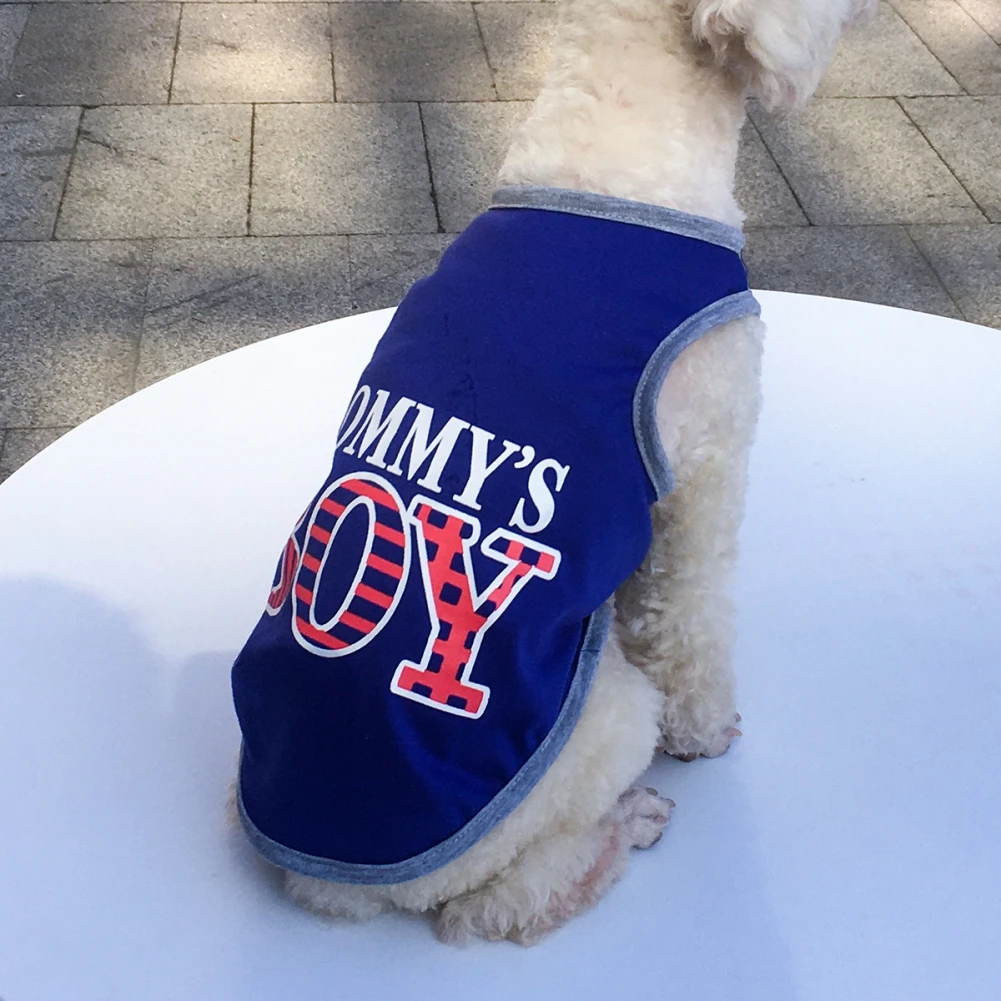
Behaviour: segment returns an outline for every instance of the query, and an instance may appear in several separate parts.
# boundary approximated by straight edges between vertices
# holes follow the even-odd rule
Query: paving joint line
[[[184,0],[202,6],[213,6],[221,2],[226,2],[228,6],[235,6],[271,3],[277,6],[287,4],[287,0],[187,0]],[[439,5],[444,0],[393,0],[397,3],[404,3],[408,6],[425,5],[423,6]],[[78,5],[95,6],[119,1],[117,0],[67,0]],[[31,0],[0,0],[0,7],[30,6]],[[354,4],[374,6],[385,6],[388,0],[352,0]],[[332,0],[295,0],[296,3],[313,6],[329,5]],[[557,6],[557,0],[532,0],[534,2],[549,6]],[[501,3],[509,3],[513,0],[476,0],[476,2]],[[129,0],[130,3],[138,0]]]
[[[79,425],[73,424],[58,424],[56,425],[46,425],[42,426],[36,425],[25,426],[19,425],[0,428],[0,433],[15,431],[41,431],[64,430],[70,430]],[[92,2],[99,2],[99,0],[92,0]],[[100,2],[105,2],[105,0],[100,0]]]
[[[436,235],[459,236],[460,230],[391,230],[380,230],[347,232],[341,231],[262,233],[247,234],[243,233],[168,235],[153,236],[149,235],[90,237],[85,236],[30,239],[0,239],[0,247],[32,246],[44,244],[72,244],[133,243],[151,240],[157,241],[237,240],[324,239],[363,237],[403,238]],[[895,226],[984,227],[1001,227],[1001,222],[982,221],[960,222],[898,220],[875,222],[830,223],[805,225],[773,224],[754,224],[743,227],[746,233],[774,230],[799,231],[833,229],[841,230],[886,228]]]
[[[957,96],[969,95],[969,93],[963,85],[953,74],[944,63],[935,53],[921,35],[910,23],[904,15],[894,4],[890,4],[891,8],[904,24],[918,40],[928,53],[942,69],[953,81],[960,89],[963,95],[950,95]],[[909,97],[916,95],[905,95]]]
[[[909,113],[903,103],[904,98],[898,96],[894,101],[908,120],[917,131],[957,183],[967,195],[971,202],[980,213],[984,221],[989,223],[992,221],[978,201],[949,164],[942,154]],[[954,99],[963,95],[951,95]]]
[[[258,233],[211,233],[176,235],[152,235],[148,233],[142,235],[90,237],[85,236],[29,240],[0,240],[0,247],[27,244],[33,245],[49,243],[56,244],[101,243],[132,243],[150,240],[242,240],[303,239],[320,238],[324,239],[343,238],[350,236],[379,237],[412,237],[436,235],[442,232],[458,235],[459,231],[442,231],[435,229],[392,231],[380,230],[348,232],[344,231]]]
[[[419,101],[417,105],[422,135],[431,196],[435,213],[438,234],[444,232],[444,228],[441,216],[439,203],[430,153],[427,131],[425,124],[422,105]]]
[[[39,242],[54,242],[56,238],[56,231],[61,218],[62,211],[69,185],[71,173],[73,169],[82,131],[82,121],[86,109],[81,106],[79,110],[73,145],[63,184],[57,209],[48,240]]]
[[[1001,47],[1001,42],[997,41],[988,29],[979,19],[963,2],[963,0],[957,0],[958,5],[981,29],[993,40]]]
[[[178,16],[169,85],[166,103],[168,105],[172,104],[173,89],[175,77],[177,60],[180,42],[181,28],[185,4],[181,2]]]
[[[85,104],[68,101],[7,104],[0,103],[0,107],[31,108],[83,107],[89,110],[106,107],[115,108],[136,108],[233,107],[252,103],[271,106],[305,106],[310,107],[339,105],[402,105],[422,103],[431,104],[458,104],[493,105],[516,104],[531,105],[535,100],[525,98],[509,99],[461,100],[442,98],[425,98],[413,97],[404,99],[377,99],[341,101],[326,100],[318,101],[276,101],[258,100],[253,102],[245,100],[200,102],[196,101],[180,102],[167,101],[149,102],[119,102],[109,101],[96,104]],[[379,0],[380,5],[390,2],[423,2],[423,0]],[[907,95],[917,97],[941,97],[946,96],[959,97],[968,95]],[[93,4],[117,2],[117,0],[93,0]],[[521,0],[498,0],[498,2],[521,2]],[[348,0],[356,5],[365,0]],[[50,6],[59,0],[48,0]],[[439,2],[452,2],[452,0],[439,0]],[[992,95],[969,95],[975,97]],[[228,1],[224,6],[233,6]],[[288,6],[287,2],[283,1],[283,6]]]
[[[496,72],[491,62],[482,27],[477,10],[477,4],[471,2],[472,11],[485,62],[491,77],[491,86],[496,100],[500,100],[496,82]]]
[[[758,136],[763,146],[776,168],[779,174],[785,182],[796,203],[807,222],[807,227],[798,226],[794,228],[809,228],[815,226],[811,218],[794,187],[790,179],[782,168],[773,152],[768,145],[763,134],[751,117],[747,114],[746,118],[751,127]]]
[[[922,224],[909,224],[901,227],[906,233],[908,239],[934,276],[961,317],[969,322],[972,322],[958,301],[953,295],[951,290],[928,254],[925,253],[911,231],[912,226]]]
[[[1001,223],[981,222],[945,222],[937,221],[921,222],[910,220],[889,221],[865,223],[859,222],[837,224],[831,223],[825,223],[812,226],[781,224],[756,224],[745,227],[745,233],[785,230],[802,232],[811,229],[820,231],[830,229],[842,230],[855,229],[873,229],[915,226],[931,226],[949,228],[985,228],[989,226],[1001,227]]]
[[[811,98],[807,107],[817,103],[836,101],[860,101],[883,100],[893,101],[898,99],[927,98],[960,98],[979,95],[971,95],[964,92],[962,93],[944,93],[940,92],[930,93],[884,94],[848,95],[830,95]],[[508,3],[514,0],[507,0]]]
[[[326,3],[326,19],[327,37],[329,52],[332,87],[332,103],[338,103],[337,93],[336,70],[334,52],[334,34],[333,25],[331,21],[332,14],[331,3]]]
[[[249,161],[247,205],[246,222],[246,235],[251,236],[254,171],[255,136],[256,124],[256,103],[251,105],[251,121]]]

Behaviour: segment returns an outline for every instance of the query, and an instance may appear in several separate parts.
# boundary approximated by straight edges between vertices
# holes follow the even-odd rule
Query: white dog
[[[328,869],[301,851],[287,867],[287,889],[296,900],[329,915],[361,919],[391,908],[436,914],[439,937],[457,942],[471,935],[533,942],[597,900],[623,872],[631,849],[658,841],[674,803],[633,784],[659,749],[683,759],[723,754],[738,731],[730,666],[734,616],[726,590],[734,565],[749,451],[759,408],[759,372],[764,328],[741,297],[736,318],[702,331],[670,364],[655,402],[657,428],[674,487],[652,507],[653,542],[641,564],[614,594],[614,619],[572,731],[527,792],[454,852],[419,870],[399,869],[405,878],[348,879],[353,863]],[[738,139],[748,95],[770,106],[799,106],[813,91],[844,25],[871,6],[872,0],[568,0],[546,83],[501,168],[502,205],[540,187],[577,206],[613,204],[608,198],[642,203],[624,211],[659,219],[657,206],[726,242],[743,217],[732,195]],[[289,621],[300,647],[326,658],[369,642],[339,640],[316,626],[310,577],[292,586],[296,568],[304,561],[318,582],[323,560],[309,555],[310,544],[324,555],[340,523],[316,520],[322,500],[331,519],[366,503],[390,512],[380,531],[398,547],[397,577],[410,568],[406,507],[385,478],[364,472],[338,481],[321,494],[289,543],[268,614],[301,602]],[[402,475],[401,456],[416,437],[422,407],[405,398],[386,416],[387,394],[378,401],[362,386],[337,443],[343,452],[370,450],[369,462],[385,471],[390,440],[407,413],[419,415],[389,471]],[[400,663],[391,692],[429,707],[477,719],[488,694],[462,674],[461,699],[447,704],[419,683],[434,648],[429,640],[423,663]],[[520,503],[508,524],[532,533],[550,518],[568,466],[546,459],[531,492],[537,518]],[[480,491],[495,466],[487,464],[489,433],[458,420],[451,444],[463,429],[482,436],[481,470],[454,499],[477,511]],[[482,542],[484,555],[514,568],[510,539],[529,546],[533,539],[500,528]],[[240,800],[241,816],[258,849],[280,866],[284,849],[259,831]],[[552,579],[560,553],[539,544],[537,563],[518,572]],[[418,496],[408,509],[410,522],[427,535],[435,499]],[[536,449],[506,441],[499,462],[521,455],[511,469],[531,466]],[[436,544],[425,540],[419,552],[430,601]],[[367,595],[391,616],[399,598],[391,583]],[[424,450],[411,464],[411,478],[429,449],[430,408],[425,407]],[[476,519],[438,504],[439,515],[469,525]],[[434,491],[441,468],[418,481]],[[363,623],[352,628],[379,631],[381,624]],[[351,588],[365,587],[360,568]]]

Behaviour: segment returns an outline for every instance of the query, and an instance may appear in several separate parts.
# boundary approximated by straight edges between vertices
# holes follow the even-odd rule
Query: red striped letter
[[[344,476],[330,485],[314,507],[308,526],[293,592],[292,631],[299,644],[312,653],[326,657],[346,656],[358,650],[376,636],[392,615],[406,582],[410,560],[409,532],[399,495],[386,480],[375,474],[359,472]],[[347,515],[357,507],[365,508],[368,516],[368,533],[363,553],[352,583],[338,609],[326,622],[317,621],[315,597],[321,586],[325,566],[331,555],[338,529]]]
[[[560,553],[503,529],[496,529],[482,544],[482,553],[506,565],[483,595],[476,594],[469,554],[481,531],[478,520],[421,495],[411,503],[409,515],[418,529],[418,546],[433,630],[419,664],[403,661],[397,669],[390,688],[394,693],[453,714],[477,718],[485,711],[490,689],[468,681],[486,630],[500,617],[521,588],[535,575],[549,580],[557,573]]]
[[[283,551],[266,605],[266,613],[272,616],[277,615],[291,591],[293,582],[299,566],[300,554],[300,549],[296,534],[311,509],[307,508],[297,521]]]

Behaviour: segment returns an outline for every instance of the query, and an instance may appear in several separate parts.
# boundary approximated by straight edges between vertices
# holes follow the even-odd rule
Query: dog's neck
[[[568,0],[543,88],[529,116],[516,135],[499,176],[499,183],[555,186],[611,195],[666,206],[739,226],[744,218],[732,195],[739,134],[744,115],[741,88],[693,41],[688,23],[668,0]]]

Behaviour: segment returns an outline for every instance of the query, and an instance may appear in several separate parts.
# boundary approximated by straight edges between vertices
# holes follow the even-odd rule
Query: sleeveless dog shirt
[[[650,504],[672,488],[670,470],[655,429],[654,406],[669,365],[686,345],[722,322],[758,311],[740,258],[741,234],[719,223],[640,203],[555,189],[520,187],[499,190],[491,207],[454,240],[434,274],[416,283],[404,299],[365,369],[339,430],[331,472],[301,517],[283,551],[264,613],[232,668],[233,696],[243,736],[238,792],[240,818],[256,850],[282,868],[339,882],[394,883],[416,878],[458,857],[514,809],[552,763],[581,714],[608,625],[610,597],[641,562],[651,542]]]

